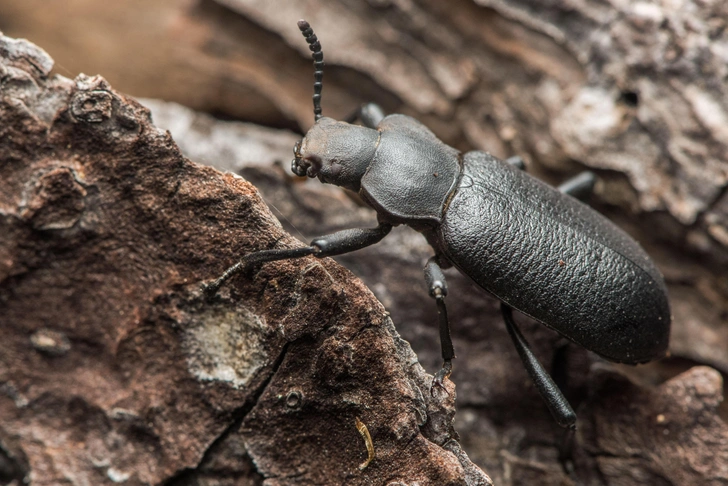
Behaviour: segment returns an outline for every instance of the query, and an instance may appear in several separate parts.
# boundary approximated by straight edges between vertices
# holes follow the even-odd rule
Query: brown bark
[[[722,484],[728,481],[728,434],[720,373],[700,363],[728,373],[726,182],[726,6],[721,2],[694,2],[677,9],[656,3],[558,2],[353,2],[155,1],[136,6],[80,2],[78,8],[90,15],[64,18],[50,6],[29,0],[0,6],[5,32],[30,37],[50,49],[65,70],[101,72],[124,91],[176,100],[193,107],[281,127],[309,127],[312,66],[294,20],[306,16],[322,41],[327,62],[323,113],[340,118],[362,101],[378,101],[388,111],[415,115],[458,149],[485,148],[499,156],[524,155],[531,171],[555,182],[585,166],[597,170],[601,180],[593,202],[632,232],[656,259],[668,280],[674,317],[670,360],[638,368],[608,365],[537,324],[518,318],[540,359],[555,375],[579,413],[579,431],[568,448],[521,368],[493,302],[456,273],[448,273],[456,350],[457,417],[463,450],[499,484]],[[339,259],[373,290],[380,305],[353,276],[328,260],[269,264],[251,279],[238,279],[214,305],[202,302],[196,286],[253,248],[299,244],[280,229],[247,182],[189,163],[147,119],[145,110],[97,78],[46,78],[51,62],[31,47],[6,40],[2,73],[0,281],[0,319],[5,338],[0,347],[0,477],[16,482],[31,472],[34,484],[91,483],[248,484],[379,483],[460,484],[484,477],[462,453],[452,455],[452,397],[430,397],[428,379],[384,315],[385,308],[429,372],[440,366],[434,307],[423,288],[421,267],[430,250],[417,234],[398,228],[378,246]],[[144,101],[190,159],[239,172],[259,189],[288,230],[304,239],[345,227],[372,225],[374,216],[337,189],[294,180],[286,169],[297,134],[214,120],[179,107]],[[372,433],[377,459],[360,472],[367,451],[354,423],[358,416]],[[138,21],[151,11],[168,20],[164,28]],[[114,18],[102,29],[88,18]]]
[[[216,263],[257,248],[298,244],[281,229],[249,182],[190,162],[181,155],[169,135],[150,124],[148,109],[116,92],[101,77],[47,77],[53,61],[29,42],[1,37],[3,77],[2,122],[2,280],[2,443],[17,483],[24,474],[36,484],[96,484],[118,482],[134,484],[185,484],[207,474],[247,484],[297,484],[413,480],[442,484],[485,484],[490,481],[462,453],[453,430],[454,393],[430,396],[429,379],[379,303],[353,275],[330,260],[306,259],[266,266],[251,280],[239,279],[225,295],[209,303],[200,297],[200,279],[214,277]],[[366,425],[375,442],[376,461],[360,469],[367,448],[356,430],[359,420]]]

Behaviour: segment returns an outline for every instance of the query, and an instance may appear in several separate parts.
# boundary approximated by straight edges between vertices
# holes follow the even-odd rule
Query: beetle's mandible
[[[292,249],[273,249],[250,253],[204,289],[211,297],[231,276],[265,262],[313,255],[320,258],[354,251],[381,241],[395,225],[405,224],[422,233],[435,252],[424,267],[425,279],[438,311],[443,363],[432,384],[439,387],[451,372],[454,353],[445,303],[448,288],[441,268],[453,266],[501,301],[502,313],[509,333],[526,368],[558,424],[574,429],[577,418],[564,396],[534,356],[511,316],[514,308],[548,326],[573,341],[611,361],[636,364],[658,359],[667,352],[671,319],[666,287],[658,269],[636,241],[601,215],[576,199],[592,190],[595,176],[587,171],[555,189],[525,173],[520,157],[502,161],[480,150],[463,154],[440,141],[429,129],[411,117],[397,114],[387,116],[374,104],[365,104],[345,122],[321,116],[323,55],[320,44],[306,20],[297,23],[314,55],[314,125],[294,148],[293,172],[355,191],[379,214],[377,228],[344,230],[314,239],[309,246]]]

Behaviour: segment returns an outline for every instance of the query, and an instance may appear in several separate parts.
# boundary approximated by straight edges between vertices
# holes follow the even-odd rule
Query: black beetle
[[[379,224],[376,228],[344,230],[314,239],[309,246],[292,249],[273,249],[251,253],[203,289],[211,297],[232,275],[268,261],[313,255],[320,258],[354,251],[376,243],[386,236],[394,225],[406,224],[423,234],[436,253],[425,266],[425,279],[438,308],[443,365],[432,383],[439,386],[451,372],[454,355],[445,305],[447,287],[441,267],[453,266],[500,300],[505,323],[523,363],[559,425],[574,428],[576,417],[568,402],[536,359],[513,321],[512,307],[537,320],[566,337],[611,361],[633,364],[647,362],[666,355],[671,319],[666,287],[658,270],[636,241],[604,217],[575,198],[591,191],[595,176],[587,171],[555,189],[525,173],[520,157],[502,161],[485,152],[473,151],[463,154],[441,142],[430,130],[413,118],[398,114],[386,116],[375,104],[365,104],[344,122],[321,116],[321,100],[323,57],[321,46],[307,21],[297,23],[313,54],[315,69],[314,111],[316,123],[295,147],[291,171],[355,191],[377,212]],[[364,126],[351,124],[359,118]]]

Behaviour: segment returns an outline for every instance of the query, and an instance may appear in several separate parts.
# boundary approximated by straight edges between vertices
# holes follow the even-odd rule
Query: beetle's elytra
[[[568,402],[536,359],[512,319],[512,308],[532,317],[571,340],[612,361],[635,364],[658,359],[667,352],[671,319],[666,287],[660,273],[638,243],[604,217],[574,197],[590,192],[595,175],[585,172],[555,189],[527,174],[519,157],[502,161],[484,152],[474,151],[463,154],[441,142],[430,130],[413,118],[398,114],[386,116],[377,105],[365,104],[346,122],[320,116],[323,73],[323,55],[321,46],[307,21],[297,23],[313,53],[315,76],[313,103],[316,123],[294,148],[293,173],[354,190],[377,212],[379,224],[376,228],[346,230],[314,239],[306,248],[264,250],[249,254],[204,289],[211,296],[234,274],[264,262],[312,255],[319,258],[350,252],[374,244],[386,236],[394,225],[405,224],[422,233],[435,252],[425,267],[425,280],[438,308],[443,367],[436,375],[432,386],[440,385],[451,372],[454,355],[445,303],[448,288],[441,268],[453,266],[500,300],[504,320],[522,361],[557,422],[565,427],[575,428],[576,417]]]

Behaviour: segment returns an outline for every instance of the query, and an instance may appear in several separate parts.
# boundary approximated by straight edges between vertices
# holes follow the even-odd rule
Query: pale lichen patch
[[[266,364],[268,355],[264,347],[266,330],[265,322],[257,315],[247,310],[230,310],[210,309],[195,326],[188,328],[184,340],[184,346],[187,353],[187,363],[189,371],[201,381],[220,381],[229,383],[235,388],[246,387],[257,371]]]

